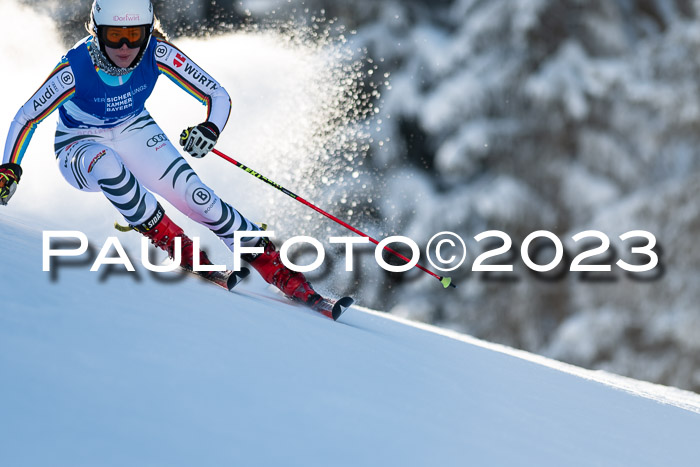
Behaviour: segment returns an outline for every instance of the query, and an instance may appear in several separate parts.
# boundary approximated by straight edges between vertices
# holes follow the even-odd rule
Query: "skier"
[[[268,238],[257,235],[258,227],[217,196],[213,190],[204,184],[145,109],[145,102],[151,93],[158,77],[163,73],[184,90],[208,107],[205,122],[183,130],[179,144],[194,158],[204,157],[214,146],[229,117],[231,106],[229,95],[221,85],[167,40],[154,14],[150,0],[94,0],[87,26],[90,35],[79,42],[66,54],[39,89],[19,111],[11,124],[0,169],[0,205],[6,205],[15,192],[22,176],[21,161],[36,126],[55,110],[60,109],[55,139],[55,152],[61,174],[73,187],[86,192],[102,192],[133,229],[150,239],[152,243],[174,257],[177,237],[181,239],[181,265],[191,271],[193,262],[192,240],[166,215],[153,193],[158,194],[191,219],[209,228],[233,251],[233,231],[251,232],[240,243],[244,246],[264,247],[264,253],[240,255],[269,283],[273,284],[289,297],[312,306],[322,300],[301,273],[291,271],[283,265],[275,246]],[[200,265],[211,265],[205,253],[200,252]]]

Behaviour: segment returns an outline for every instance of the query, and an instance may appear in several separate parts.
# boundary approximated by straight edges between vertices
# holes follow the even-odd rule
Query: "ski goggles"
[[[142,47],[148,39],[148,25],[124,27],[118,26],[102,26],[98,27],[98,34],[100,42],[109,48],[121,48],[124,43],[129,48],[134,49]]]

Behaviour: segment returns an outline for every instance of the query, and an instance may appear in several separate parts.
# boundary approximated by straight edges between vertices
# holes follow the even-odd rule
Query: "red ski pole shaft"
[[[216,149],[212,149],[213,153],[250,174],[272,186],[299,202],[313,209],[319,213],[359,235],[368,239],[376,245],[379,245],[379,241],[334,216],[285,188],[254,170],[237,161],[221,152]],[[445,288],[450,287],[456,287],[452,282],[450,277],[440,276],[431,271],[419,264],[414,266],[437,279],[438,279]],[[385,245],[384,249],[407,262],[411,262],[408,258]]]

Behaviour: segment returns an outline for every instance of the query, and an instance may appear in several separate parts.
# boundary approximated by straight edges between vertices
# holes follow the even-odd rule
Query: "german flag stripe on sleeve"
[[[214,122],[222,131],[231,112],[231,100],[224,88],[179,49],[168,41],[158,39],[159,44],[156,50],[157,66],[159,73],[165,75],[179,87],[192,96],[207,107],[207,121]]]
[[[36,94],[40,90],[53,78],[61,71],[70,66],[69,61],[68,63],[67,59],[63,59],[54,69],[49,75],[46,79],[37,89],[34,94]]]
[[[162,63],[158,63],[158,70],[167,76],[180,87],[205,105],[209,105],[211,100],[210,97],[199,90],[184,78],[172,68],[167,65]]]
[[[34,118],[29,120],[22,128],[14,143],[10,158],[10,162],[19,164],[28,146],[32,136],[38,124],[51,114],[55,110],[73,97],[75,93],[75,88],[71,88],[65,92],[50,106]],[[57,72],[66,67],[60,67],[55,71]],[[50,79],[55,73],[48,78]]]

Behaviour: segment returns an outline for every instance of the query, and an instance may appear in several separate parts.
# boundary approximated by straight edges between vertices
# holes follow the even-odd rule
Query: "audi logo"
[[[155,146],[160,143],[168,141],[168,140],[165,134],[162,133],[157,135],[148,140],[147,145],[149,148]]]

